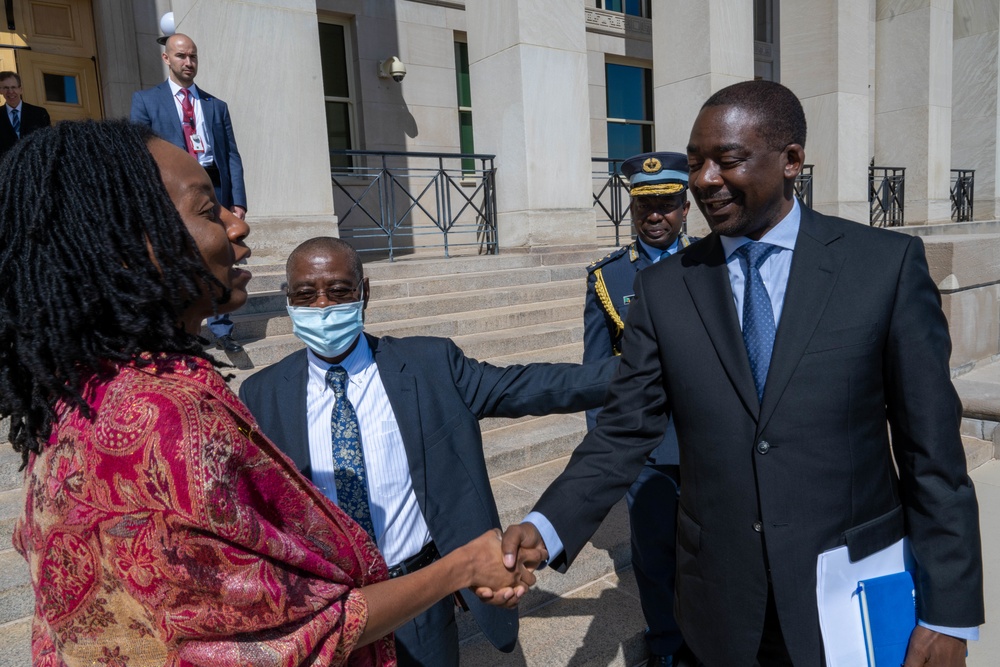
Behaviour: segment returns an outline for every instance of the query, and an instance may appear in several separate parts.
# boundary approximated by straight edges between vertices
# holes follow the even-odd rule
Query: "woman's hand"
[[[485,533],[456,551],[462,555],[465,560],[468,574],[464,587],[482,590],[504,591],[504,594],[495,595],[489,598],[480,595],[481,599],[491,604],[510,608],[515,606],[521,596],[536,581],[534,573],[521,564],[509,571],[503,564],[501,545],[501,532],[496,529]]]

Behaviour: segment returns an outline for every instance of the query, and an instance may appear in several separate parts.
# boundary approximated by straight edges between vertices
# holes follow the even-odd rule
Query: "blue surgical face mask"
[[[293,325],[293,333],[318,355],[327,358],[337,357],[347,351],[363,330],[363,317],[364,303],[363,299],[356,302],[328,306],[323,308],[286,306]]]

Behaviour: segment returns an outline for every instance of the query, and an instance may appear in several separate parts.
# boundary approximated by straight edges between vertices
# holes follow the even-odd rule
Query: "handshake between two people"
[[[539,531],[530,522],[510,526],[502,536],[498,530],[490,531],[457,550],[466,551],[472,568],[472,585],[468,585],[483,602],[512,609],[536,581],[534,571],[548,559],[548,553]]]

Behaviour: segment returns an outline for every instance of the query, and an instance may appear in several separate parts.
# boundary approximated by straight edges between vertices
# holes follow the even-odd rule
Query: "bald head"
[[[186,35],[178,33],[171,36],[166,40],[164,53],[162,57],[168,68],[170,79],[180,86],[186,88],[191,87],[198,70],[198,60],[197,47],[191,38]]]

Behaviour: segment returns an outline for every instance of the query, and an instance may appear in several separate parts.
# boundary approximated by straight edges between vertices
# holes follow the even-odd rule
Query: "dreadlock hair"
[[[732,106],[749,111],[757,120],[757,130],[771,149],[780,150],[790,144],[798,144],[804,147],[806,142],[807,127],[803,108],[800,101],[790,89],[776,82],[761,80],[750,80],[731,85],[716,92],[703,104],[702,108],[717,106]]]
[[[89,375],[110,375],[109,362],[141,361],[141,352],[178,352],[207,358],[197,337],[181,329],[181,315],[207,288],[216,293],[221,286],[204,265],[196,245],[167,194],[158,167],[146,145],[154,137],[148,128],[122,120],[66,122],[33,133],[20,141],[0,161],[0,316],[0,417],[11,417],[10,440],[26,466],[30,451],[38,452],[51,433],[55,403],[61,399],[92,416],[82,394],[82,383]]]

